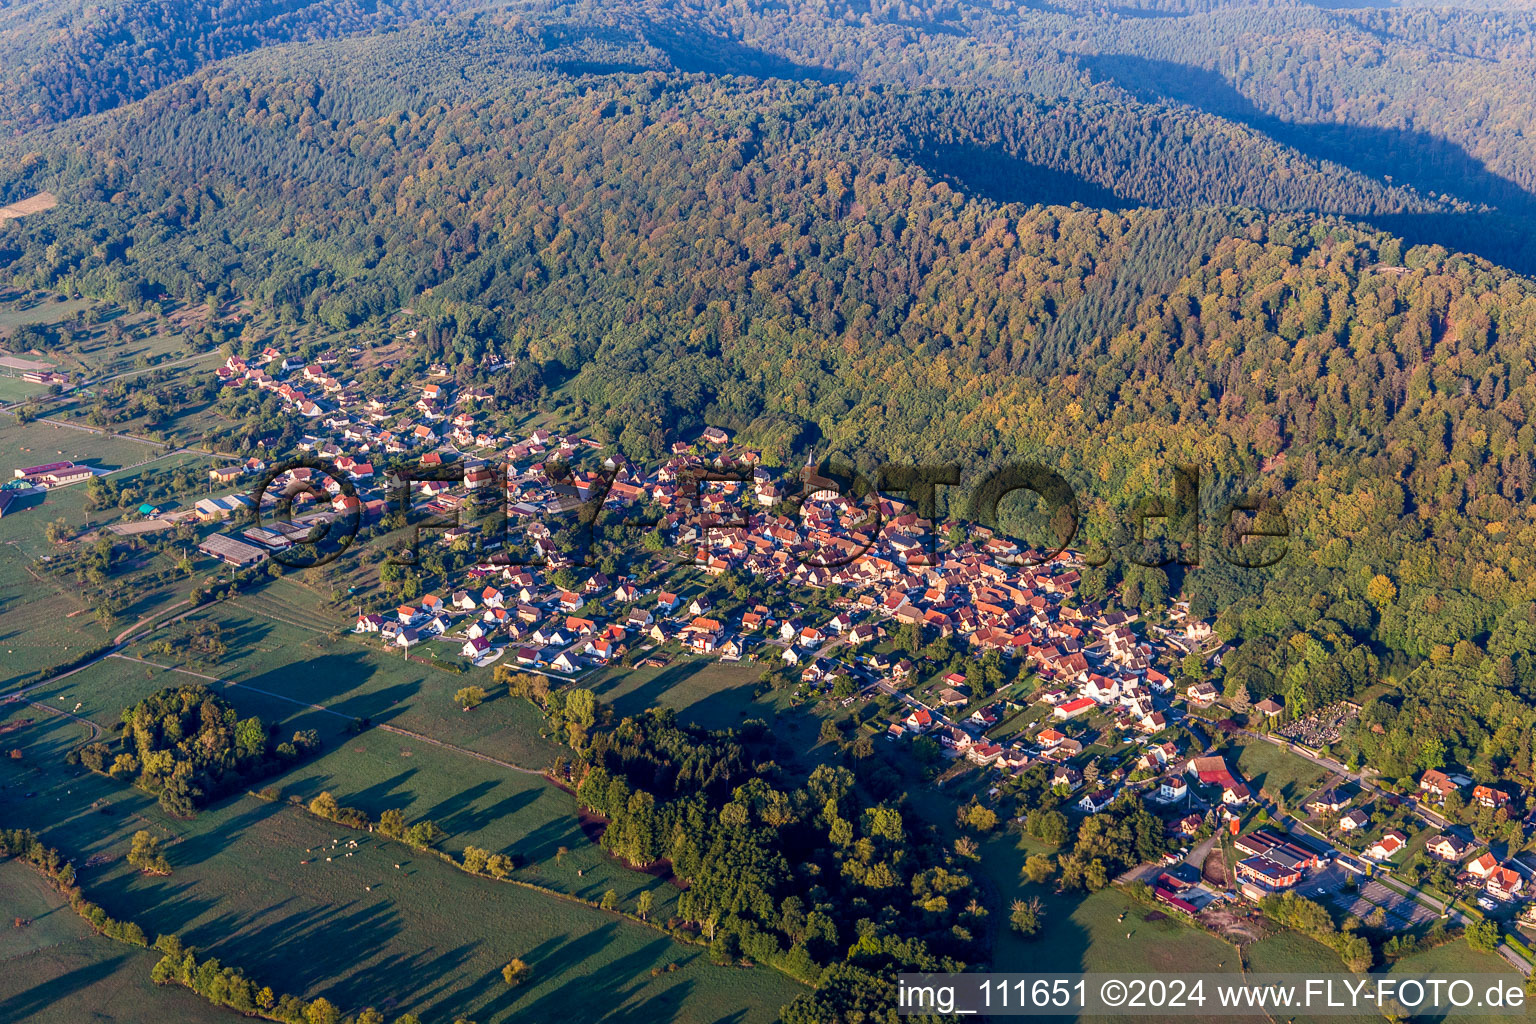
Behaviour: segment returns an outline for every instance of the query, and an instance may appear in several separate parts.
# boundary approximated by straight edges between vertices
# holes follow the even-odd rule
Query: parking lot
[[[1439,916],[1434,910],[1372,879],[1361,879],[1358,888],[1351,890],[1344,888],[1344,882],[1350,875],[1334,865],[1305,882],[1299,889],[1307,897],[1336,907],[1363,920],[1379,906],[1385,910],[1387,926],[1393,930],[1402,930],[1437,920]]]

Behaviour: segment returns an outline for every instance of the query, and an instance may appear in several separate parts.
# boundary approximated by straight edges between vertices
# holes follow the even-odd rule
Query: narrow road
[[[26,702],[31,706],[50,713],[71,719],[86,726],[90,730],[90,734],[85,743],[92,743],[101,736],[101,729],[95,722],[69,711],[54,707],[43,701],[30,701]]]
[[[117,635],[114,639],[114,649],[121,646],[142,627],[160,617],[169,613],[177,608],[190,603],[190,598],[186,598],[152,614],[144,616],[132,625]]]

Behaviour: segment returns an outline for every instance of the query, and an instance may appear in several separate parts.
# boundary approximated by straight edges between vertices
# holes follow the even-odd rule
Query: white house
[[[1184,799],[1188,793],[1187,782],[1180,776],[1172,776],[1163,779],[1160,783],[1158,793],[1161,800],[1169,802]]]

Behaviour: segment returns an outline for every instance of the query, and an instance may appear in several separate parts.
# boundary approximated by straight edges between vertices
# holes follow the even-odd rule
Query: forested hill
[[[384,4],[371,0],[317,3],[310,0],[244,0],[238,3],[217,3],[210,0],[95,0],[89,3],[28,0],[0,7],[0,131],[18,130],[107,110],[142,97],[218,59],[290,41],[321,39],[380,31],[476,6],[471,0],[413,0]]]
[[[1168,462],[1191,461],[1208,474],[1213,502],[1243,490],[1284,492],[1294,532],[1289,559],[1269,572],[1145,570],[1116,557],[1088,589],[1126,580],[1125,600],[1151,608],[1182,587],[1238,646],[1225,672],[1300,709],[1361,691],[1385,671],[1405,680],[1356,741],[1384,772],[1408,774],[1429,738],[1513,776],[1530,775],[1536,639],[1529,557],[1536,538],[1536,289],[1506,267],[1365,225],[1389,217],[1427,239],[1476,235],[1466,249],[1520,263],[1529,232],[1514,171],[1478,178],[1441,166],[1482,198],[1401,181],[1338,137],[1286,136],[1322,91],[1283,91],[1309,65],[1273,61],[1247,120],[1199,108],[1215,81],[1168,72],[1141,85],[1116,69],[1176,59],[1177,23],[1240,29],[1262,13],[1280,41],[1350,20],[1389,40],[1387,64],[1437,52],[1452,78],[1471,74],[1461,50],[1503,54],[1516,85],[1525,59],[1521,14],[1493,14],[1487,32],[1448,14],[1438,36],[1414,13],[1242,11],[1137,20],[1052,9],[718,5],[520,7],[353,38],[292,43],[217,61],[121,107],[29,130],[0,152],[0,200],[50,190],[59,208],[0,226],[0,277],[19,284],[145,300],[244,297],[289,319],[344,329],[374,326],[409,305],[426,328],[402,373],[439,359],[475,380],[488,350],[518,361],[508,416],[544,400],[638,459],[658,456],[679,430],[725,425],[781,463],[828,451],[865,464],[880,458],[957,461],[969,467],[1026,455],[1052,461],[1081,488],[1095,545],[1113,536],[1109,512],[1168,486]],[[1523,167],[1522,135],[1509,128],[1485,158]],[[1181,51],[1220,78],[1223,55],[1191,37]],[[1485,100],[1494,126],[1524,102],[1514,86]],[[1490,166],[1458,145],[1418,151],[1433,173],[1437,154]],[[1375,88],[1339,79],[1340,99]]]

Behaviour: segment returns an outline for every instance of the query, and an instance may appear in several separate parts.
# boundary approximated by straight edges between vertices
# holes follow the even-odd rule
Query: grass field
[[[84,735],[81,726],[43,717],[8,734],[5,743],[22,747],[24,759],[0,763],[0,815],[34,829],[75,859],[87,891],[114,915],[139,921],[151,935],[168,931],[245,969],[259,980],[311,997],[322,994],[351,1009],[369,1005],[446,1021],[461,1013],[479,1021],[561,1021],[590,1019],[593,1005],[634,1020],[767,1022],[801,988],[768,969],[742,970],[711,966],[701,950],[611,914],[509,884],[473,878],[439,861],[363,833],[353,833],[285,805],[243,796],[206,811],[190,822],[171,821],[144,795],[63,765],[62,752]],[[149,879],[129,869],[122,858],[133,830],[146,827],[164,837],[175,872],[170,878]],[[533,968],[532,981],[513,991],[501,984],[499,967],[519,955]],[[344,855],[350,838],[360,843],[352,858]],[[38,714],[23,708],[12,721]]]
[[[1387,971],[1391,974],[1412,974],[1422,976],[1480,973],[1513,976],[1519,974],[1512,965],[1497,954],[1488,954],[1473,950],[1463,939],[1400,960]]]
[[[1276,972],[1342,973],[1345,969],[1338,955],[1331,949],[1298,933],[1286,931],[1265,938],[1246,947],[1245,951],[1250,971],[1257,973]]]
[[[1249,945],[1245,950],[1249,973],[1257,974],[1270,973],[1287,973],[1307,976],[1340,975],[1346,972],[1338,956],[1330,949],[1295,932],[1283,932]],[[1336,1016],[1332,1015],[1318,1016],[1294,1015],[1287,1013],[1285,1019],[1301,1024],[1309,1024],[1313,1021],[1341,1024],[1365,1024],[1373,1020],[1378,1022],[1383,1018],[1364,1015]]]
[[[245,610],[236,602],[197,613],[189,622],[214,621],[220,625],[229,654],[217,665],[201,671],[308,704],[319,704],[343,714],[430,735],[497,758],[532,768],[548,767],[560,748],[540,736],[541,718],[529,702],[512,699],[503,692],[467,714],[452,701],[455,691],[473,682],[490,687],[490,672],[454,674],[384,651],[376,638],[331,637],[326,633]],[[132,653],[155,660],[142,643]]]
[[[0,691],[39,670],[68,661],[105,641],[108,635],[81,600],[64,582],[56,579],[34,563],[48,549],[44,535],[48,507],[43,505],[0,519],[0,659]]]
[[[93,299],[66,299],[51,296],[24,308],[14,302],[6,302],[0,306],[0,329],[31,324],[59,323],[88,308],[97,304]]]
[[[754,700],[753,694],[763,670],[762,664],[746,661],[733,663],[720,661],[714,657],[672,653],[670,663],[662,668],[625,669],[621,666],[610,666],[583,678],[579,684],[593,690],[600,700],[610,704],[620,716],[633,715],[651,707],[673,708],[683,720],[710,728],[738,727],[743,718],[764,715],[769,709]]]
[[[0,419],[0,449],[7,454],[7,461],[0,470],[8,480],[14,468],[67,460],[109,470],[138,463],[159,453],[161,448],[120,437],[76,429],[40,420],[22,425],[10,416]]]
[[[0,519],[0,658],[0,692],[44,669],[71,661],[82,653],[100,646],[144,615],[150,614],[186,597],[192,584],[185,578],[155,582],[143,581],[127,590],[133,602],[121,609],[116,623],[105,627],[96,621],[93,608],[76,591],[71,581],[49,573],[47,561],[55,551],[46,539],[47,524],[62,517],[70,534],[117,520],[118,510],[89,511],[85,488],[79,485],[48,493],[43,502]],[[168,555],[143,563],[143,568],[167,569],[172,562]],[[16,426],[0,427],[0,440]],[[119,571],[128,574],[139,572],[124,565]],[[146,452],[150,449],[135,445],[135,450]]]
[[[86,1020],[102,1024],[231,1024],[244,1018],[231,1011],[216,1009],[185,989],[160,987],[150,982],[150,972],[159,954],[114,942],[96,934],[38,874],[15,861],[0,862],[0,948],[0,1020],[47,1024],[76,1024]],[[12,925],[16,918],[31,921],[24,928]]]
[[[268,723],[281,723],[282,735],[313,728],[325,742],[323,755],[263,784],[277,787],[285,797],[307,801],[325,789],[345,804],[360,807],[374,816],[391,807],[403,810],[411,820],[428,817],[449,833],[440,847],[458,853],[467,844],[510,854],[522,865],[516,877],[566,893],[597,900],[608,888],[631,900],[642,888],[651,889],[658,913],[669,913],[678,890],[651,875],[627,869],[606,854],[581,830],[573,796],[540,776],[518,773],[447,748],[376,729],[358,735],[348,730],[348,718],[308,708],[293,702],[324,703],[300,686],[284,688],[294,700],[277,697],[278,690],[260,682],[265,693],[241,687],[211,686],[246,715],[255,714]],[[188,674],[167,671],[125,658],[111,658],[34,692],[36,699],[63,710],[74,710],[109,732],[119,720],[123,708],[164,687],[206,682]],[[445,721],[417,730],[462,746],[459,728],[474,722],[494,722],[487,735],[527,733],[535,742],[540,721],[529,703],[503,695],[468,713],[458,710],[444,693]],[[508,758],[505,744],[487,743],[493,756]],[[441,675],[433,670],[412,665],[417,671]],[[390,718],[387,710],[374,720]]]
[[[1170,916],[1158,921],[1144,921],[1149,909],[1113,887],[1090,895],[1053,892],[1050,883],[1038,887],[1023,880],[1020,873],[1025,857],[1040,848],[1022,845],[1010,834],[984,844],[980,870],[999,896],[992,919],[994,946],[992,970],[1005,972],[1110,971],[1145,974],[1195,971],[1236,973],[1239,969],[1236,948],[1219,939]],[[1046,908],[1043,931],[1031,938],[1023,938],[1009,928],[1007,909],[1015,898],[1027,900],[1038,896]]]
[[[1327,776],[1326,770],[1282,748],[1261,740],[1254,740],[1242,748],[1237,761],[1237,770],[1257,788],[1267,791],[1271,797],[1283,799],[1288,807],[1299,813],[1306,813],[1301,805],[1305,798],[1317,788]]]

